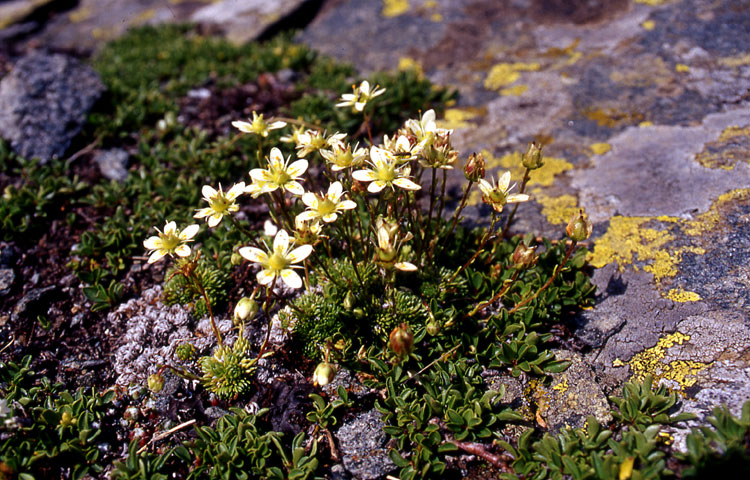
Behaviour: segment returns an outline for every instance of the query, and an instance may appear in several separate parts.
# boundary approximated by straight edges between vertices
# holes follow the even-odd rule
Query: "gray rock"
[[[552,381],[549,386],[539,385],[532,394],[537,404],[537,413],[546,423],[549,430],[556,431],[568,427],[575,428],[584,426],[587,416],[592,415],[601,423],[606,423],[611,420],[609,403],[601,387],[597,382],[592,370],[584,361],[583,357],[577,353],[565,350],[554,350],[556,358],[560,360],[568,360],[572,362],[568,369],[560,373],[552,374]]]
[[[115,149],[99,151],[95,154],[94,159],[99,166],[100,171],[105,178],[121,182],[127,179],[128,173],[127,166],[129,159],[129,155],[127,151],[119,148]]]
[[[12,268],[0,268],[0,297],[3,297],[8,294],[13,283],[15,279],[15,274]]]
[[[203,7],[193,13],[190,19],[192,22],[215,25],[224,31],[225,35],[230,41],[240,44],[256,39],[268,28],[299,8],[309,0],[221,0]]]
[[[12,316],[14,318],[25,315],[33,310],[41,309],[47,300],[59,287],[53,285],[48,287],[30,289],[18,303],[13,307]]]
[[[360,415],[341,426],[335,435],[338,441],[340,449],[343,454],[343,463],[346,470],[354,476],[362,480],[374,480],[382,477],[397,468],[388,455],[388,451],[385,446],[387,437],[383,430],[384,425],[382,419],[382,415],[374,409]]]
[[[36,51],[19,60],[11,72],[0,81],[0,135],[11,142],[12,150],[26,158],[38,157],[42,164],[55,157],[64,155],[72,139],[81,129],[87,113],[103,90],[101,81],[93,70],[74,59],[60,54],[51,55]]]

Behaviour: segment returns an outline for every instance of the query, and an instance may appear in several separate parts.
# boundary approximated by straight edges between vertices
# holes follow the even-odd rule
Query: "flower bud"
[[[585,217],[583,210],[581,209],[578,213],[574,214],[566,228],[566,233],[573,241],[579,242],[589,238],[592,232],[593,228],[590,222]]]
[[[358,307],[353,309],[352,312],[355,318],[361,319],[365,317],[365,313],[363,309]]]
[[[426,325],[426,331],[430,336],[434,336],[438,334],[440,331],[440,324],[433,318],[428,321]]]
[[[238,252],[234,252],[230,257],[230,261],[231,265],[235,266],[239,265],[242,261],[242,257]]]
[[[60,425],[63,427],[74,425],[77,423],[77,419],[73,418],[72,414],[68,411],[67,410],[62,413],[60,421]]]
[[[522,160],[523,166],[530,170],[538,169],[543,166],[542,155],[542,147],[535,142],[531,142]]]
[[[517,268],[522,269],[530,268],[532,266],[536,264],[537,259],[534,247],[528,247],[522,243],[520,243],[515,250],[511,258],[513,263]]]
[[[321,362],[317,366],[313,375],[313,384],[316,386],[324,386],[328,384],[335,378],[336,373],[336,366],[327,362]]]
[[[464,174],[466,179],[472,182],[475,182],[485,177],[485,160],[482,153],[472,153],[469,157],[464,167]]]
[[[164,377],[160,373],[156,373],[150,375],[147,380],[148,387],[152,392],[157,393],[163,389],[165,381]]]
[[[352,291],[350,291],[352,290],[348,291],[344,299],[343,303],[344,309],[351,312],[354,306],[354,297]]]
[[[250,318],[251,318],[258,312],[259,308],[257,303],[254,299],[246,297],[242,297],[238,302],[235,307],[234,312],[234,318],[235,322],[245,321]]]
[[[402,357],[409,355],[413,351],[414,338],[407,324],[403,323],[393,329],[389,336],[389,346],[393,352]]]

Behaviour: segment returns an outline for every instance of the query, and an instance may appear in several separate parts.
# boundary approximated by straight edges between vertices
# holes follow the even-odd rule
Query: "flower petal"
[[[377,193],[384,189],[387,185],[387,183],[381,180],[375,180],[375,181],[369,184],[368,187],[368,191],[371,193]]]
[[[190,247],[188,245],[182,244],[184,245],[180,245],[175,249],[175,253],[179,256],[182,257],[186,257],[190,255],[191,251]]]
[[[510,171],[505,171],[502,176],[499,177],[497,187],[504,192],[507,191],[510,183],[511,175]]]
[[[240,182],[236,184],[227,192],[226,197],[229,200],[233,200],[239,196],[240,195],[244,193],[245,189],[245,184],[244,182]]]
[[[152,236],[143,241],[143,245],[146,249],[151,250],[155,250],[161,248],[162,242],[159,236]]]
[[[290,239],[288,234],[285,230],[281,229],[276,233],[274,238],[273,245],[273,252],[286,252],[288,248],[290,243]]]
[[[404,177],[394,179],[392,183],[404,189],[411,190],[420,190],[421,186]]]
[[[287,174],[292,177],[298,177],[307,170],[308,166],[308,160],[301,159],[292,163],[286,170]]]
[[[276,274],[270,270],[260,270],[256,275],[257,282],[261,285],[267,285],[271,284],[276,276]]]
[[[290,263],[298,263],[302,261],[308,257],[312,252],[314,248],[310,245],[303,245],[292,250],[286,257]]]
[[[202,188],[202,194],[203,196],[207,201],[212,198],[216,196],[218,192],[212,187],[208,185],[204,185]]]
[[[353,209],[357,207],[357,203],[351,200],[345,200],[340,202],[339,202],[337,206],[337,210],[344,210]]]
[[[208,225],[211,229],[212,228],[218,225],[223,217],[223,214],[218,214],[218,213],[210,216],[208,220]]]
[[[302,195],[301,199],[304,204],[309,207],[315,209],[317,209],[318,205],[318,202],[317,195],[311,192],[307,192]]]
[[[252,262],[264,264],[268,264],[269,258],[267,252],[255,247],[242,247],[237,251],[242,257]]]
[[[412,271],[416,271],[417,267],[414,265],[408,262],[399,262],[394,265],[396,269],[407,272]]]
[[[258,168],[250,170],[249,174],[253,181],[261,183],[262,182],[267,182],[272,180],[272,176],[271,176],[269,171],[263,169]]]
[[[301,184],[296,181],[289,181],[283,185],[283,189],[295,195],[304,195],[305,191]]]
[[[151,264],[156,262],[160,260],[165,256],[166,256],[166,251],[162,250],[157,250],[152,253],[149,258],[147,263]]]
[[[281,152],[277,147],[273,147],[271,150],[269,157],[271,163],[279,163],[283,164],[284,160],[283,156]]]
[[[330,199],[337,201],[340,197],[343,192],[343,188],[341,182],[337,181],[330,184],[327,194]]]
[[[168,236],[171,235],[175,235],[177,232],[176,222],[172,221],[166,223],[164,229],[163,233]]]
[[[524,202],[529,200],[529,195],[525,194],[509,194],[506,200],[509,203]]]
[[[317,212],[313,210],[307,210],[303,212],[302,212],[295,217],[295,224],[315,219],[319,216]]]
[[[249,133],[253,132],[251,123],[240,121],[233,121],[231,125],[243,132]]]
[[[285,269],[281,271],[281,277],[285,284],[291,288],[296,289],[300,288],[302,285],[302,279],[297,273],[290,269]]]
[[[376,180],[377,176],[375,174],[372,170],[357,170],[352,173],[352,177],[356,180],[363,182],[370,182]]]
[[[198,232],[201,227],[197,224],[193,224],[186,227],[180,232],[179,236],[180,240],[185,241],[192,239]]]
[[[198,209],[194,215],[193,218],[199,219],[203,218],[212,214],[213,210],[209,208],[201,208],[203,209]]]

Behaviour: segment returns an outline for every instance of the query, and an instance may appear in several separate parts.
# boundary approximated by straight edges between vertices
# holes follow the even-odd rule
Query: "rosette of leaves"
[[[250,355],[249,343],[241,334],[231,347],[224,345],[217,347],[213,355],[201,357],[198,362],[203,374],[200,381],[207,389],[223,399],[228,400],[248,392],[252,386],[252,380],[256,367],[256,359]]]

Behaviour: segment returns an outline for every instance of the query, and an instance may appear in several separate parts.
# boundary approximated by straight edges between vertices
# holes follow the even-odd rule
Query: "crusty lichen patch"
[[[750,162],[750,125],[746,125],[742,127],[734,125],[724,129],[717,140],[705,144],[703,150],[695,156],[695,160],[705,167],[716,169],[733,170],[738,161]]]
[[[731,203],[738,201],[745,201],[750,199],[750,188],[745,189],[736,189],[721,195],[713,203],[709,210],[702,214],[698,215],[695,219],[685,222],[683,228],[684,233],[691,236],[699,236],[716,229],[720,224],[722,220],[721,210]]]
[[[451,129],[465,128],[472,125],[468,121],[486,115],[486,108],[468,107],[464,108],[450,108],[445,110],[443,119],[436,122],[440,128]]]
[[[599,268],[609,263],[616,262],[622,271],[625,265],[632,265],[637,271],[640,267],[645,271],[652,273],[657,283],[666,278],[674,277],[678,272],[677,266],[681,261],[682,255],[687,252],[699,254],[706,253],[703,248],[691,246],[671,246],[676,237],[667,229],[651,228],[647,226],[653,223],[677,223],[679,219],[672,217],[630,217],[616,216],[611,219],[609,228],[605,234],[595,242],[594,250],[590,256],[590,261],[593,266]]]
[[[696,374],[706,368],[708,364],[691,360],[665,360],[669,354],[670,349],[689,341],[691,336],[680,332],[675,332],[661,337],[654,346],[634,355],[627,363],[630,367],[633,378],[641,381],[649,374],[672,390],[683,393],[686,388],[692,386],[696,383]],[[620,361],[618,365],[625,365]]]
[[[407,12],[410,8],[409,1],[407,0],[383,0],[383,4],[382,15],[385,17],[393,17],[401,15]]]
[[[500,63],[493,66],[490,70],[484,82],[484,87],[489,90],[500,90],[516,82],[521,76],[521,72],[528,71],[536,71],[540,69],[540,64],[535,62],[528,63],[520,62],[514,63]]]
[[[541,189],[536,188],[532,190],[531,195],[534,201],[542,205],[541,212],[549,223],[557,225],[562,224],[567,224],[571,218],[579,209],[577,200],[575,196],[566,194],[556,197],[545,195]]]
[[[686,291],[681,287],[671,289],[667,292],[666,297],[676,302],[683,303],[692,302],[701,300],[700,295],[696,293],[691,291]]]
[[[605,143],[603,142],[601,143],[595,143],[590,145],[589,147],[592,152],[596,155],[602,155],[610,151],[612,147],[609,143]]]

